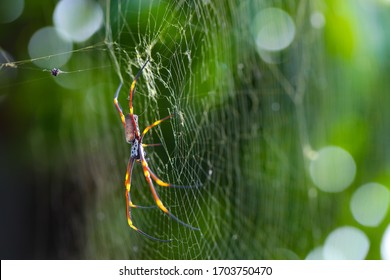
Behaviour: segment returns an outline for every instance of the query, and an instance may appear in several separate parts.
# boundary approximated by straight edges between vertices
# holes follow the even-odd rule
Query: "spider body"
[[[57,68],[53,68],[50,72],[51,72],[51,75],[56,76],[58,76],[61,72],[61,70]]]
[[[128,162],[125,180],[126,211],[128,224],[132,229],[145,236],[156,241],[167,242],[171,240],[165,240],[154,237],[142,231],[134,225],[131,215],[131,208],[145,208],[132,203],[130,193],[132,172],[135,162],[140,162],[143,170],[143,174],[151,192],[156,205],[161,211],[179,223],[193,230],[199,230],[199,228],[194,227],[182,221],[171,213],[161,200],[154,186],[153,181],[163,187],[176,187],[187,188],[191,186],[181,186],[175,185],[162,181],[150,168],[146,160],[146,155],[144,147],[153,146],[158,146],[158,144],[143,144],[143,138],[150,129],[158,125],[165,120],[169,119],[174,115],[170,115],[153,123],[145,128],[141,134],[140,132],[138,122],[138,116],[133,113],[133,105],[132,103],[134,90],[137,80],[148,62],[147,60],[135,77],[131,85],[129,95],[129,105],[130,113],[125,116],[118,102],[118,97],[122,84],[121,82],[115,94],[114,104],[121,118],[122,124],[125,130],[125,136],[127,143],[131,144],[130,157]]]

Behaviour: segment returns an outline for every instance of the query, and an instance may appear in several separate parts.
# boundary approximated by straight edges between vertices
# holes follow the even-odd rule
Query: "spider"
[[[54,68],[50,70],[52,76],[57,76],[62,73],[63,73],[60,69],[56,68]]]
[[[142,206],[136,205],[131,201],[130,192],[133,166],[135,162],[141,163],[145,179],[148,184],[156,205],[161,211],[184,226],[194,230],[199,230],[199,228],[194,227],[182,221],[171,213],[161,200],[154,186],[152,179],[160,186],[165,187],[188,188],[192,186],[181,186],[175,185],[162,181],[149,167],[145,157],[144,147],[153,146],[157,146],[160,144],[144,144],[143,139],[146,133],[152,128],[158,125],[162,122],[173,117],[173,114],[170,115],[153,123],[145,128],[141,134],[138,124],[138,116],[133,113],[133,96],[136,83],[142,72],[149,61],[148,59],[136,75],[131,85],[129,93],[129,105],[130,113],[125,116],[118,101],[118,96],[123,83],[121,82],[115,94],[114,104],[120,116],[122,124],[125,130],[125,136],[127,143],[131,144],[130,156],[127,167],[125,178],[126,213],[128,225],[134,230],[150,239],[157,241],[168,242],[172,240],[165,240],[154,237],[144,232],[134,225],[131,215],[131,208],[149,208]]]

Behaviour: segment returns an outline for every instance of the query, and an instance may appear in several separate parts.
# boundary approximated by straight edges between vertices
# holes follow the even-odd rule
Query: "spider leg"
[[[149,185],[151,191],[156,204],[164,213],[184,226],[189,228],[193,230],[201,230],[198,228],[193,226],[186,223],[182,221],[171,213],[164,205],[157,193],[156,189],[155,189],[151,178],[151,174],[149,171],[148,165],[144,157],[142,147],[141,149],[141,156],[140,154],[144,175],[146,180]]]
[[[128,207],[133,208],[140,208],[145,209],[156,208],[156,206],[144,206],[133,204],[131,200],[130,190],[131,186],[132,171],[134,166],[134,162],[135,160],[134,158],[130,158],[128,163],[127,170],[125,178],[126,196],[127,194]]]
[[[152,128],[158,125],[162,122],[173,117],[174,115],[172,114],[168,116],[167,116],[162,119],[156,121],[150,125],[146,127],[143,131],[141,136],[141,140],[142,140],[145,134]]]
[[[162,146],[162,144],[161,143],[147,144],[142,143],[142,146],[145,147],[149,147]]]
[[[134,205],[131,200],[130,193],[131,184],[132,172],[134,165],[134,163],[135,159],[130,157],[129,161],[128,162],[127,169],[125,177],[126,199],[127,197],[127,207],[136,208],[137,208],[137,205]],[[126,211],[129,213],[130,213],[130,211]],[[128,220],[129,222],[129,219]],[[130,223],[129,224],[130,226]]]
[[[185,186],[175,185],[165,182],[158,178],[158,177],[148,166],[147,169],[149,172],[153,180],[159,185],[165,187],[185,188],[192,188],[192,186]],[[152,128],[158,125],[162,122],[173,117],[175,115],[173,114],[169,115],[164,118],[156,121],[152,124],[146,127],[142,133],[141,136],[141,140],[148,131]],[[162,144],[142,144],[143,147],[154,146],[158,146]]]
[[[158,177],[148,166],[147,169],[149,172],[153,180],[159,185],[165,187],[185,188],[192,188],[192,186],[185,186],[175,185],[165,182],[158,178]],[[170,115],[162,119],[156,121],[152,124],[146,127],[142,133],[141,138],[141,140],[148,131],[152,128],[158,125],[162,122],[173,117],[175,115],[173,114]],[[162,144],[142,144],[143,147],[154,146],[160,145]]]
[[[148,166],[147,169],[149,172],[152,179],[160,186],[164,187],[179,188],[193,188],[193,186],[188,186],[176,185],[168,183],[163,181],[159,178],[158,177]]]
[[[130,158],[129,162],[128,163],[125,181],[126,191],[125,196],[126,194],[126,206],[127,218],[128,224],[132,229],[148,238],[156,241],[165,242],[169,242],[172,240],[166,240],[157,238],[150,235],[144,232],[135,226],[132,221],[131,214],[131,207],[140,208],[142,207],[134,205],[131,201],[130,195],[131,179],[132,171],[134,164],[134,158]]]
[[[117,91],[116,91],[114,99],[114,103],[116,108],[119,113],[123,126],[125,127],[126,123],[125,125],[125,117],[123,113],[119,103],[118,102],[118,98],[120,90],[122,86],[122,82],[121,82],[118,87]]]
[[[129,104],[130,114],[133,124],[133,128],[137,127],[136,121],[134,120],[133,113],[133,94],[135,93],[135,89],[136,83],[142,72],[145,67],[149,61],[148,58],[142,67],[136,75],[131,85],[129,95]],[[136,129],[135,132],[136,137],[139,137],[138,132]]]

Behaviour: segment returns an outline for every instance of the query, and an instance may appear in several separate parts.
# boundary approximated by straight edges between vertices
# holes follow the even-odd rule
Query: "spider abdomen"
[[[130,143],[135,139],[136,133],[136,128],[139,136],[139,134],[140,134],[138,126],[138,117],[137,115],[133,115],[136,126],[135,127],[130,114],[127,114],[125,117],[125,134],[126,140],[129,144]]]

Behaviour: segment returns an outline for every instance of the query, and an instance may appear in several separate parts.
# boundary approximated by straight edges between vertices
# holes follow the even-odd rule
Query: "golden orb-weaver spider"
[[[156,174],[149,167],[145,157],[144,147],[151,146],[155,146],[158,144],[145,144],[142,142],[145,135],[150,129],[158,125],[165,120],[169,119],[174,115],[170,115],[162,119],[156,121],[152,124],[146,127],[141,135],[138,124],[138,116],[133,113],[133,96],[136,83],[142,72],[149,61],[148,59],[136,75],[131,85],[129,93],[129,105],[130,113],[125,116],[122,111],[121,107],[118,102],[118,97],[122,84],[121,82],[115,94],[114,103],[116,108],[119,113],[125,132],[126,141],[131,145],[130,154],[125,177],[125,186],[127,221],[130,227],[139,233],[153,240],[165,242],[168,242],[172,240],[165,240],[154,237],[137,228],[133,223],[131,216],[131,208],[145,208],[145,207],[133,204],[130,195],[130,191],[133,167],[135,162],[140,162],[142,166],[144,176],[148,184],[154,200],[158,208],[164,212],[167,215],[181,224],[193,230],[199,230],[199,228],[194,227],[182,221],[172,214],[164,205],[159,196],[154,186],[152,179],[160,186],[165,187],[187,188],[192,186],[181,186],[175,185],[165,182],[158,178]]]

